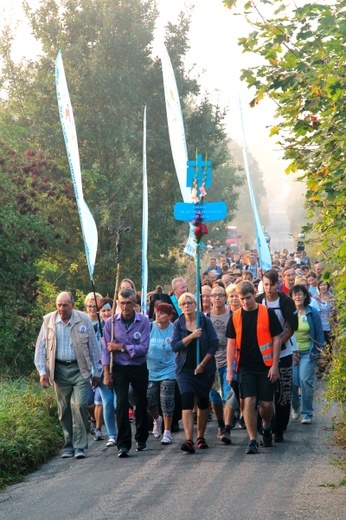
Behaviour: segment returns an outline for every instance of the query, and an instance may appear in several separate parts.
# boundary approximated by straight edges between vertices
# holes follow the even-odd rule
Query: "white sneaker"
[[[153,434],[155,439],[159,439],[161,437],[162,429],[162,423],[163,421],[161,416],[159,416],[158,419],[153,421]]]
[[[112,447],[116,446],[117,442],[116,444],[116,437],[114,436],[110,436],[106,444],[106,447]]]
[[[304,417],[303,419],[302,417],[301,424],[311,424],[312,422],[312,421],[311,417]]]
[[[299,411],[295,412],[297,411],[292,410],[292,419],[295,420],[299,420],[300,416],[300,412]]]
[[[162,437],[161,444],[166,445],[168,445],[172,443],[172,437],[170,435],[166,434]]]

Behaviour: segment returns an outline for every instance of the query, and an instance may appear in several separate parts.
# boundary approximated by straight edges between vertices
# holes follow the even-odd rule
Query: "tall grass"
[[[20,482],[24,476],[36,469],[57,453],[57,449],[62,445],[62,434],[57,415],[57,407],[53,389],[43,390],[38,383],[25,379],[13,381],[0,381],[0,489],[11,483]]]

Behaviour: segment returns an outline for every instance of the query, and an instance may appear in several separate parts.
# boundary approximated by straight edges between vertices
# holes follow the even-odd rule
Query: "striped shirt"
[[[75,352],[71,343],[71,336],[70,332],[71,328],[71,322],[73,318],[73,312],[67,324],[64,323],[58,313],[55,322],[56,335],[57,345],[56,355],[56,359],[64,361],[69,361],[76,360],[76,356]]]

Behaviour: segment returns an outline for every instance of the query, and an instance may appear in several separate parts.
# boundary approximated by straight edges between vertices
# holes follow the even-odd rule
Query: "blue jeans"
[[[113,389],[109,389],[104,385],[103,380],[103,375],[102,373],[100,384],[98,388],[100,392],[103,406],[103,410],[104,420],[108,436],[116,436],[117,433],[116,428],[115,415],[116,405],[117,407],[116,399],[116,395]]]
[[[219,376],[220,380],[220,385],[222,397],[222,399],[218,391],[213,388],[211,390],[209,396],[211,403],[215,404],[219,404],[224,401],[226,401],[226,398],[230,391],[230,387],[226,379],[227,370],[227,366],[223,366],[223,367],[217,369],[218,371]]]
[[[294,411],[297,412],[301,409],[302,418],[310,418],[313,414],[313,395],[314,389],[313,385],[315,376],[317,358],[310,359],[310,351],[304,351],[299,353],[300,359],[298,365],[293,367],[293,378],[292,401],[292,406]],[[299,400],[298,389],[300,388],[301,396]]]

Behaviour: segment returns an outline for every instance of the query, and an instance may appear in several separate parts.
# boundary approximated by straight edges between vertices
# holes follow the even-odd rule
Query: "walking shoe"
[[[312,422],[312,421],[311,417],[307,416],[305,417],[303,417],[301,421],[301,424],[311,424]]]
[[[274,442],[276,443],[280,443],[284,442],[284,438],[282,433],[275,433],[274,436]]]
[[[129,452],[128,448],[124,447],[121,447],[118,451],[118,458],[125,458],[129,456],[128,452]]]
[[[170,435],[166,434],[165,434],[162,439],[161,442],[162,445],[168,445],[172,443],[172,437]]]
[[[271,447],[272,445],[272,431],[269,429],[263,429],[262,439],[263,441],[263,447]]]
[[[181,446],[181,450],[191,454],[195,453],[195,450],[193,441],[189,439],[190,440],[186,440]]]
[[[204,437],[201,437],[197,438],[197,445],[199,449],[208,449],[209,446],[208,445]]]
[[[136,450],[137,452],[146,451],[147,449],[146,443],[144,442],[137,442],[136,445]]]
[[[245,452],[247,454],[257,454],[258,452],[258,445],[257,441],[253,439],[253,440],[250,441],[247,448]]]
[[[106,447],[112,447],[116,446],[116,437],[114,436],[109,436],[109,438],[106,444]]]
[[[90,418],[90,429],[89,427],[90,434],[92,434],[93,435],[95,431],[96,427],[96,422],[95,420]]]
[[[224,428],[218,427],[217,438],[220,439],[221,439],[222,436],[224,432]]]
[[[85,449],[76,449],[74,455],[75,459],[82,459],[86,458],[86,456],[84,450]]]
[[[104,440],[104,437],[101,430],[97,429],[95,429],[94,434],[94,439],[95,441],[99,441]]]
[[[234,429],[235,428],[239,418],[240,418],[239,410],[237,409],[234,411],[233,418],[231,426],[231,429]]]
[[[238,428],[241,429],[246,429],[246,426],[244,418],[242,414],[239,416],[238,423]]]
[[[230,433],[226,430],[224,430],[221,437],[220,438],[221,441],[226,444],[229,445],[231,444],[231,438]]]
[[[67,449],[62,453],[61,458],[72,458],[74,455],[74,450],[72,449]]]
[[[162,429],[162,423],[163,421],[161,416],[159,416],[158,419],[153,421],[153,435],[155,439],[159,439],[161,437]]]
[[[300,411],[298,411],[292,410],[292,414],[291,415],[293,420],[299,420],[300,416]]]

